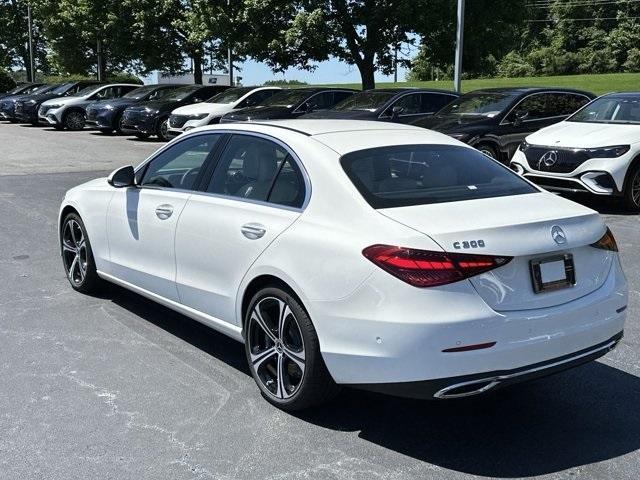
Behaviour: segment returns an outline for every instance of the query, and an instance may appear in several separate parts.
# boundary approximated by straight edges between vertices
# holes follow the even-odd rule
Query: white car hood
[[[528,136],[525,141],[533,145],[550,146],[574,148],[591,148],[640,143],[640,125],[575,122],[563,121],[540,130]]]
[[[202,102],[204,103],[199,103],[187,105],[178,108],[172,111],[172,114],[184,115],[201,114],[205,113],[210,114],[216,114],[223,115],[229,112],[233,109],[233,103],[227,104],[222,104],[210,103]]]
[[[68,97],[56,98],[48,100],[41,104],[47,106],[50,105],[67,105],[72,104],[83,101],[85,99],[84,97],[70,96]]]

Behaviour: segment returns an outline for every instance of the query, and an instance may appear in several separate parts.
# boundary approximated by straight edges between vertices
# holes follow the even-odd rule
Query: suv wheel
[[[288,292],[278,287],[268,287],[261,290],[252,298],[245,316],[244,328],[246,357],[253,377],[265,398],[271,403],[281,409],[290,411],[303,409],[326,402],[337,394],[339,389],[328,372],[320,352],[318,339],[310,317],[298,300]]]
[[[68,129],[73,131],[77,131],[82,130],[85,126],[85,117],[83,113],[77,110],[75,110],[68,113],[65,117],[64,122],[64,126]]]
[[[632,211],[640,211],[640,164],[638,164],[630,173],[626,183],[625,193],[624,191],[625,206]]]
[[[168,121],[169,121],[168,117],[167,117],[160,120],[157,129],[157,136],[163,141],[167,141],[169,140],[168,133]]]
[[[90,242],[84,225],[80,217],[76,213],[71,213],[65,217],[60,234],[60,240],[63,265],[69,282],[74,289],[83,293],[90,293],[96,289],[100,282],[96,269]]]

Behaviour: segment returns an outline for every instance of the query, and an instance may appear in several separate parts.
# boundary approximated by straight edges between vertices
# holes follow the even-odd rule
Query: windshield
[[[194,92],[198,90],[203,87],[196,85],[194,86],[187,86],[178,88],[170,91],[167,95],[163,96],[163,100],[172,101],[180,101],[182,100]]]
[[[290,108],[300,103],[315,93],[307,90],[297,90],[294,89],[290,90],[286,90],[275,94],[268,99],[262,102],[262,106],[277,106]]]
[[[62,94],[66,93],[69,88],[74,84],[72,83],[63,83],[58,86],[51,91],[51,93],[56,94]]]
[[[437,115],[480,115],[488,117],[493,117],[497,115],[507,108],[511,103],[514,97],[508,94],[491,92],[480,92],[476,93],[470,93],[458,98],[438,112]]]
[[[539,191],[511,171],[476,150],[465,147],[445,145],[421,144],[374,148],[353,152],[342,157],[341,163],[345,171],[358,190],[369,204],[375,209],[459,201],[534,193]]]
[[[388,92],[383,92],[367,91],[352,95],[343,101],[334,106],[332,110],[345,111],[349,111],[353,110],[374,112],[383,106],[392,98],[396,95],[396,93]]]
[[[242,87],[238,88],[232,88],[217,94],[205,101],[208,103],[225,104],[232,103],[238,100],[245,95],[255,89],[252,87]]]
[[[54,86],[50,85],[43,85],[31,91],[31,94],[36,94],[45,93],[54,88]]]
[[[127,98],[132,99],[139,100],[143,98],[153,91],[159,87],[156,86],[147,86],[143,87],[140,87],[130,91],[123,96],[123,98]]]
[[[596,123],[640,124],[640,95],[636,96],[628,95],[621,96],[609,95],[597,99],[570,117],[567,121],[575,122]]]

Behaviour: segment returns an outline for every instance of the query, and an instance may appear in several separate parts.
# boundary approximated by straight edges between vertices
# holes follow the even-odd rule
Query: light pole
[[[462,63],[464,32],[464,22],[465,0],[458,0],[457,13],[457,34],[456,41],[455,60],[454,83],[454,90],[461,93],[461,79]]]
[[[35,74],[35,63],[33,47],[33,33],[32,18],[31,7],[29,3],[27,6],[28,34],[28,39],[29,59],[30,73],[28,81],[35,82],[36,79]]]
[[[228,62],[229,82],[229,84],[232,88],[234,85],[233,62],[231,45],[229,41],[229,45],[227,50]],[[227,6],[230,7],[230,0],[227,0]]]

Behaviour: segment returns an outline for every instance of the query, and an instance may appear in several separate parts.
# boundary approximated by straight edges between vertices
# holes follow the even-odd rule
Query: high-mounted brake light
[[[597,242],[590,245],[593,247],[605,250],[611,251],[618,252],[618,247],[615,239],[612,233],[608,227],[605,233]]]
[[[373,245],[364,249],[362,253],[365,257],[384,270],[411,285],[418,287],[430,287],[452,283],[477,275],[504,265],[510,261],[512,257],[428,251],[387,245]]]

